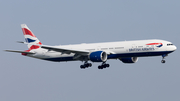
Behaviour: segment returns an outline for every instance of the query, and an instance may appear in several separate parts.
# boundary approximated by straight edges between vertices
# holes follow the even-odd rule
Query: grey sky
[[[9,49],[20,50],[26,50],[28,46],[16,43],[16,41],[24,41],[24,37],[20,25],[25,22],[42,43],[48,45],[88,43],[115,41],[133,40],[146,39],[163,39],[173,42],[178,47],[180,47],[179,39],[180,35],[180,5],[180,0],[97,0],[50,0],[40,0],[42,1],[32,0],[28,1],[22,0],[0,0],[0,27],[1,41],[0,39],[1,50]],[[124,64],[118,60],[110,60],[106,62],[112,66],[108,69],[98,70],[97,67],[100,63],[94,63],[92,67],[84,70],[79,69],[82,62],[67,62],[58,63],[40,60],[22,56],[19,54],[0,51],[0,101],[121,101],[180,101],[180,86],[180,74],[179,49],[166,58],[166,64],[161,64],[161,57],[153,57],[139,58],[138,62],[134,64]]]

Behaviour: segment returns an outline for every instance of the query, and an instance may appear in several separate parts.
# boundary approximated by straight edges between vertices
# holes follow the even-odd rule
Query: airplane
[[[98,62],[103,63],[97,67],[99,68],[97,69],[103,69],[108,67],[111,66],[105,62],[109,59],[118,59],[124,63],[135,63],[138,61],[138,57],[158,56],[162,56],[162,58],[161,62],[165,64],[165,57],[170,53],[174,52],[177,48],[177,47],[170,42],[168,41],[157,39],[144,40],[126,41],[113,42],[95,43],[86,43],[70,45],[63,45],[55,46],[43,45],[33,33],[27,26],[26,24],[21,24],[21,27],[25,38],[25,42],[18,42],[20,43],[27,44],[28,48],[28,50],[22,51],[10,50],[6,50],[4,51],[20,53],[23,55],[39,59],[57,62],[77,61],[81,61],[85,63],[79,67],[82,69],[84,69],[92,66],[92,63],[87,62],[89,61],[94,62]]]

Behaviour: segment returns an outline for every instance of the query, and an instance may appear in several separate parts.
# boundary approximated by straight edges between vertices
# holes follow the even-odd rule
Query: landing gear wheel
[[[101,69],[109,67],[110,65],[105,63],[104,61],[101,66],[100,64],[98,67],[98,69]]]
[[[93,64],[89,63],[89,67],[93,66],[91,65]]]
[[[85,62],[84,65],[81,65],[80,68],[83,69],[93,66],[91,65],[93,64]]]
[[[163,60],[162,59],[161,63],[165,63],[167,61]]]
[[[85,69],[85,66],[83,65],[80,66],[81,69]]]
[[[103,66],[98,66],[98,69],[103,69]]]
[[[84,64],[85,67],[89,67],[89,64]]]

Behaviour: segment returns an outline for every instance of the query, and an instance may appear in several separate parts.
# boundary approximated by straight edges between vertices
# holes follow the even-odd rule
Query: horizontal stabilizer
[[[38,44],[33,43],[29,43],[21,41],[17,41],[17,43],[19,43],[31,45],[40,45],[37,43]]]
[[[33,52],[29,52],[21,51],[10,50],[6,50],[4,51],[11,52],[21,53],[30,54],[35,54]]]
[[[21,43],[25,44],[26,42],[21,41],[17,41],[17,43]]]

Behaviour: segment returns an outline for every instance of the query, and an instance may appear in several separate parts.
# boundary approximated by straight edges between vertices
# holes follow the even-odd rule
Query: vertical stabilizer
[[[21,26],[25,39],[26,43],[28,43],[28,46],[29,50],[35,49],[39,48],[39,46],[33,45],[31,44],[35,44],[42,45],[42,44],[38,39],[33,33],[27,26],[26,24],[21,24]]]

